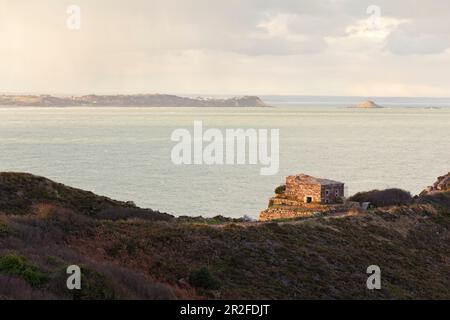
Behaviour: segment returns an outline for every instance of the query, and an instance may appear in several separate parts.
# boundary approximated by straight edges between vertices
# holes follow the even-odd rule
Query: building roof
[[[304,174],[298,174],[290,177],[293,177],[298,181],[305,184],[311,184],[328,185],[345,184],[342,182],[336,181],[328,179],[318,178]]]

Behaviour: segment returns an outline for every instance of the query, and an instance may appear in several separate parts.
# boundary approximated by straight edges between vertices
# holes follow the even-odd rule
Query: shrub
[[[242,220],[244,222],[251,222],[256,221],[256,220],[248,215],[244,215],[240,220]]]
[[[1,299],[16,300],[43,300],[58,299],[55,295],[47,290],[31,287],[27,282],[22,279],[17,278],[13,276],[0,274],[0,295]]]
[[[275,193],[278,194],[282,194],[284,193],[286,189],[286,184],[285,186],[284,184],[279,186],[275,189]]]
[[[9,229],[7,225],[2,223],[1,221],[0,223],[0,237],[8,234],[9,233]]]
[[[27,262],[26,258],[14,254],[10,254],[0,258],[0,271],[23,279],[31,285],[34,286],[38,286],[43,284],[47,281],[47,277],[35,266]]]
[[[214,290],[219,288],[220,287],[219,283],[210,273],[207,267],[203,267],[198,270],[194,271],[191,272],[189,278],[189,283],[193,286],[197,288],[207,289]]]
[[[422,195],[418,197],[417,202],[420,204],[430,204],[437,208],[439,208],[445,212],[450,212],[450,192],[436,192],[438,193],[434,193]]]
[[[122,300],[127,299],[175,299],[176,297],[169,285],[157,282],[143,273],[128,269],[112,264],[105,264],[96,264],[92,266],[95,269],[113,282],[114,298]]]
[[[114,300],[116,296],[115,290],[112,281],[104,275],[97,271],[86,267],[82,267],[81,274],[81,290],[74,290],[71,292],[74,300]]]
[[[378,190],[374,190],[366,192],[360,192],[356,194],[349,198],[350,201],[363,202],[369,202],[377,207],[391,206],[398,205],[405,205],[410,203],[412,199],[411,194],[405,190],[393,188],[394,189]]]
[[[44,219],[49,217],[53,214],[58,212],[57,211],[54,205],[49,204],[45,203],[39,203],[41,204],[37,204],[34,209],[35,210],[35,214],[40,218],[44,218]]]

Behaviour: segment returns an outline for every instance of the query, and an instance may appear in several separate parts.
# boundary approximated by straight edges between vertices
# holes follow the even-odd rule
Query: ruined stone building
[[[287,176],[286,183],[285,195],[287,199],[294,200],[303,203],[314,203],[327,204],[340,203],[344,196],[344,183],[327,179],[317,178],[304,174],[300,174],[292,176]]]

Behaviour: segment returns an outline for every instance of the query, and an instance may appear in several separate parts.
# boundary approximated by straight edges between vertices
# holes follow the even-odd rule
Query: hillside
[[[225,99],[193,98],[162,94],[138,94],[136,95],[93,95],[62,97],[58,97],[47,95],[0,95],[0,105],[9,106],[24,106],[47,107],[89,106],[103,106],[126,107],[263,107],[267,105],[258,97],[250,96],[236,97]]]
[[[84,191],[67,187],[41,177],[18,173],[0,173],[0,298],[17,299],[29,298],[98,299],[140,298],[147,299],[197,298],[242,299],[342,299],[347,298],[378,299],[450,299],[450,274],[448,270],[450,259],[450,209],[440,198],[450,199],[449,191],[420,196],[409,205],[373,209],[366,212],[355,212],[339,217],[324,217],[278,222],[247,222],[222,218],[209,219],[197,218],[174,218],[168,215],[135,207],[132,203],[119,202]],[[71,264],[81,265],[83,272],[83,290],[74,292],[65,289],[65,268]],[[366,268],[374,263],[382,269],[382,290],[366,290]]]

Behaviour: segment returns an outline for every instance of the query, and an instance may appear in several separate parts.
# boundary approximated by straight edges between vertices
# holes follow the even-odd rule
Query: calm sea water
[[[416,193],[434,181],[435,177],[450,171],[450,108],[432,109],[399,107],[375,110],[362,110],[328,106],[303,106],[299,107],[255,108],[244,109],[234,108],[219,109],[213,108],[0,108],[0,170],[28,172],[45,176],[60,182],[121,200],[131,200],[139,205],[179,215],[196,215],[213,216],[219,214],[236,217],[246,214],[255,217],[264,209],[275,187],[284,181],[286,175],[302,172],[345,182],[347,187],[347,194],[376,188],[399,187]],[[178,127],[192,129],[194,120],[201,120],[206,128],[280,128],[280,170],[276,176],[259,176],[260,166],[177,166],[171,163],[170,154],[173,144],[170,140],[171,132]]]

